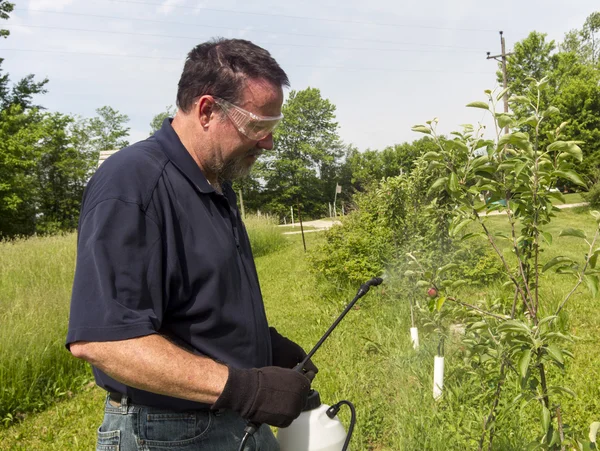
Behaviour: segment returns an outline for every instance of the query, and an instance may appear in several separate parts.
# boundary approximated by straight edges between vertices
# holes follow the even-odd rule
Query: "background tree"
[[[63,114],[45,112],[42,106],[34,105],[34,96],[45,93],[48,80],[36,81],[33,73],[11,86],[9,74],[2,74],[0,68],[0,238],[73,230],[76,226],[84,187],[97,163],[98,151],[126,146],[129,128],[125,127],[128,117],[109,107],[103,107],[97,110],[98,116],[91,119],[74,118]],[[0,18],[6,19],[13,8],[12,3],[0,0]],[[6,38],[10,33],[3,29],[0,35]]]
[[[151,129],[149,135],[152,135],[161,128],[163,123],[164,119],[174,117],[178,109],[170,105],[166,107],[165,111],[161,112],[154,116],[150,123],[150,127]]]
[[[121,113],[109,106],[104,106],[96,110],[97,116],[89,120],[87,124],[87,128],[90,138],[89,144],[93,150],[98,152],[104,150],[117,150],[130,145],[126,138],[129,134],[130,128],[124,125],[130,120],[127,115]]]
[[[5,20],[9,18],[9,14],[14,10],[14,4],[9,2],[6,0],[0,0],[0,18]],[[11,31],[4,29],[0,29],[0,37],[7,38]],[[2,60],[0,57],[0,63]]]
[[[598,170],[600,159],[600,69],[598,63],[598,40],[597,35],[600,30],[600,13],[593,13],[586,20],[581,30],[573,30],[566,34],[564,41],[558,47],[554,41],[547,42],[545,34],[533,32],[525,39],[515,44],[513,55],[508,57],[507,74],[511,93],[521,96],[532,87],[532,80],[546,77],[548,81],[540,86],[540,109],[545,110],[551,105],[558,109],[558,114],[553,116],[553,120],[543,123],[539,139],[542,146],[547,144],[549,133],[562,123],[567,122],[565,132],[574,139],[585,143],[582,147],[584,157],[581,173],[590,184],[597,182],[599,177]],[[530,102],[521,102],[517,97],[511,108],[517,120],[533,117],[535,110]],[[521,121],[521,131],[532,133],[532,121]],[[561,182],[574,189],[570,182]]]
[[[393,177],[404,174],[410,173],[415,166],[417,159],[422,155],[430,151],[435,151],[436,147],[433,141],[423,138],[409,143],[407,142],[387,147],[381,151],[373,150],[368,150],[360,153],[357,149],[353,148],[347,153],[344,165],[347,169],[343,172],[350,175],[350,183],[353,190],[363,191],[368,185],[379,182],[384,178]]]
[[[338,125],[335,121],[335,106],[328,100],[322,98],[319,90],[315,88],[308,88],[302,91],[291,91],[289,96],[282,109],[284,118],[274,134],[275,147],[273,151],[266,152],[262,167],[258,168],[264,178],[264,198],[266,209],[281,216],[289,215],[290,206],[295,206],[299,202],[306,217],[314,217],[325,215],[328,210],[328,202],[332,202],[335,194],[336,172],[343,147],[337,131]]]

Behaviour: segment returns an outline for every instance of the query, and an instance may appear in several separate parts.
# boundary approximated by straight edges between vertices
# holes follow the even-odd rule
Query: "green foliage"
[[[600,164],[600,78],[600,68],[598,64],[599,47],[597,38],[599,13],[593,13],[586,21],[582,30],[574,30],[568,33],[558,51],[554,41],[546,42],[546,34],[533,32],[525,39],[515,44],[514,52],[508,59],[507,71],[509,84],[514,101],[511,106],[515,118],[507,115],[508,120],[530,118],[534,115],[533,104],[518,98],[532,88],[537,89],[535,81],[547,76],[545,84],[539,86],[539,109],[548,112],[548,120],[540,125],[537,137],[541,148],[552,142],[551,132],[563,123],[564,133],[574,141],[582,141],[586,143],[580,173],[585,180],[594,182],[598,180],[597,168]],[[532,124],[524,120],[519,126],[520,131],[532,133]],[[566,179],[563,184],[572,189],[578,187]],[[555,109],[549,110],[551,104]],[[497,79],[501,80],[500,72]]]
[[[354,148],[349,148],[345,160],[344,165],[347,169],[348,176],[346,180],[342,179],[345,185],[351,186],[356,190],[362,191],[369,185],[373,183],[377,183],[383,179],[409,173],[412,171],[418,158],[427,152],[437,150],[435,145],[430,139],[424,138],[410,143],[399,144],[386,148],[381,151],[373,150],[368,150],[364,152],[360,152]]]
[[[300,204],[304,218],[324,216],[327,212],[327,203],[333,201],[336,182],[335,175],[338,161],[342,153],[342,145],[337,132],[338,125],[335,121],[335,106],[328,100],[322,98],[319,90],[315,88],[308,88],[301,91],[291,91],[282,109],[284,118],[274,133],[274,150],[265,152],[254,172],[256,178],[265,180],[261,198],[263,209],[281,217],[288,215],[291,206]],[[250,193],[244,193],[247,200],[251,198]]]
[[[170,105],[165,108],[165,111],[161,112],[154,116],[150,123],[150,131],[149,135],[152,135],[162,127],[162,124],[165,119],[174,117],[177,111],[178,110],[171,105]]]
[[[33,96],[46,93],[47,78],[39,82],[30,74],[11,86],[8,74],[2,74],[0,68],[0,239],[37,234],[51,234],[76,228],[84,186],[97,163],[98,151],[128,145],[124,138],[129,131],[122,125],[129,119],[108,106],[97,110],[98,116],[90,120],[78,119],[58,113],[46,113],[42,107],[33,104]],[[0,0],[0,19],[7,19],[14,5],[4,0]],[[9,33],[1,33],[5,38]]]
[[[9,2],[6,0],[0,0],[0,19],[7,19],[11,16],[8,15],[14,10],[14,4]],[[0,29],[0,37],[6,38],[10,35],[10,30]],[[3,61],[0,57],[0,63]]]
[[[393,254],[393,233],[378,209],[382,201],[377,194],[371,193],[357,196],[358,210],[343,218],[343,226],[335,225],[325,233],[326,242],[310,252],[309,256],[313,270],[322,274],[329,279],[345,282],[361,283],[365,280],[383,272],[385,262],[389,260]]]
[[[585,200],[590,203],[590,206],[594,208],[599,209],[600,207],[600,182],[595,184],[594,184],[584,196]]]
[[[430,191],[450,196],[456,205],[450,230],[452,236],[467,239],[477,235],[464,232],[469,223],[477,224],[502,264],[507,288],[512,288],[512,296],[487,305],[470,305],[457,300],[462,282],[452,272],[459,262],[435,269],[411,255],[418,286],[436,287],[436,301],[430,300],[429,311],[421,313],[423,325],[434,324],[438,334],[438,341],[443,351],[446,301],[468,308],[472,316],[461,319],[468,325],[464,341],[465,355],[474,370],[473,384],[476,380],[488,389],[485,400],[491,406],[488,414],[484,417],[479,449],[487,442],[490,449],[495,436],[497,421],[520,404],[522,409],[538,409],[541,432],[527,445],[528,449],[555,449],[580,443],[576,434],[561,419],[560,404],[566,395],[574,395],[568,387],[552,382],[553,367],[563,374],[567,357],[573,357],[568,348],[572,338],[559,326],[559,315],[577,288],[585,282],[594,297],[599,291],[597,260],[600,250],[596,245],[600,232],[600,212],[591,212],[598,224],[593,239],[585,231],[574,228],[564,229],[559,236],[583,240],[589,249],[580,261],[566,256],[556,256],[542,267],[541,259],[544,243],[552,244],[552,235],[547,229],[557,210],[552,204],[552,199],[563,195],[551,190],[562,180],[585,187],[585,183],[576,170],[583,157],[581,142],[565,139],[565,123],[555,129],[545,126],[559,110],[544,104],[542,92],[547,88],[547,79],[531,83],[521,94],[512,98],[513,102],[529,110],[529,116],[512,118],[503,113],[496,113],[496,103],[504,96],[487,91],[488,102],[475,102],[466,106],[489,110],[496,122],[497,138],[493,141],[483,139],[481,131],[467,125],[453,142],[439,138],[435,131],[435,122],[414,128],[433,137],[441,150],[424,155],[433,164],[443,164],[448,172],[432,185]],[[542,317],[540,313],[549,310],[542,291],[541,272],[550,269],[575,276],[575,286],[557,306],[554,315]],[[494,232],[487,226],[487,214],[498,209],[502,212],[510,228],[510,235]],[[519,386],[519,394],[509,403],[501,403],[509,385]],[[519,130],[501,136],[500,131],[506,124]],[[513,255],[504,255],[503,242],[508,242]],[[545,130],[546,142],[539,139],[541,130]],[[463,155],[455,165],[457,152]],[[482,196],[487,200],[484,204],[479,203]],[[475,319],[475,313],[484,317]]]
[[[326,242],[310,254],[315,270],[341,282],[350,281],[355,283],[386,271],[401,274],[406,269],[401,256],[410,251],[415,252],[429,263],[442,266],[454,258],[461,260],[461,266],[455,272],[474,284],[493,279],[499,272],[498,264],[485,255],[486,251],[480,246],[470,244],[466,245],[452,239],[450,235],[450,220],[453,208],[449,195],[427,194],[435,180],[440,179],[447,169],[441,160],[431,164],[426,158],[437,158],[440,154],[430,151],[413,161],[411,172],[383,179],[364,193],[356,193],[354,210],[342,220],[342,226],[333,228],[326,232]],[[457,164],[465,158],[465,150],[455,144],[449,144],[456,147],[447,164]],[[473,268],[485,269],[486,277],[475,276]]]
[[[111,130],[112,125],[100,126],[102,118],[95,118],[90,121],[78,121],[71,117],[57,113],[48,113],[33,109],[24,110],[21,105],[13,105],[0,112],[0,237],[25,236],[35,234],[49,234],[76,229],[81,201],[85,184],[97,164],[96,146],[100,148],[102,143],[125,144],[117,138],[124,132],[117,123],[116,130]],[[110,109],[101,109],[105,113],[109,113]],[[116,113],[115,118],[121,117]]]
[[[120,113],[109,106],[104,106],[96,110],[96,116],[86,121],[86,127],[89,140],[88,144],[91,149],[96,152],[104,150],[117,150],[129,145],[129,143],[125,138],[128,136],[130,128],[124,125],[130,120],[127,115]]]

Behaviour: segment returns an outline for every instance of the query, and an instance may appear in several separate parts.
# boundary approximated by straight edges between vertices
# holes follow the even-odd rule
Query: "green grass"
[[[415,353],[409,341],[410,314],[407,300],[397,296],[393,280],[387,280],[384,286],[373,290],[357,304],[313,358],[320,370],[313,385],[321,394],[323,402],[331,404],[344,398],[356,404],[358,420],[352,444],[354,450],[450,450],[473,449],[467,431],[475,429],[486,406],[473,406],[470,397],[480,388],[460,385],[459,343],[448,346],[446,357],[448,389],[440,403],[431,398],[433,356],[435,352],[435,338],[421,335],[421,348]],[[285,236],[289,246],[256,259],[269,321],[283,334],[295,340],[308,350],[312,347],[354,295],[358,287],[333,286],[309,270],[300,235]],[[88,450],[93,448],[96,428],[101,418],[102,391],[95,388],[85,388],[72,398],[67,396],[44,412],[30,416],[19,424],[0,430],[0,450]],[[600,357],[597,352],[600,333],[600,318],[597,301],[582,287],[568,306],[565,320],[570,331],[578,337],[572,348],[576,358],[568,363],[565,375],[551,374],[576,392],[577,399],[563,401],[563,417],[583,436],[591,422],[600,420]],[[20,243],[21,250],[12,254],[11,262],[20,254],[38,255],[33,273],[11,282],[10,297],[22,292],[22,298],[29,299],[35,291],[29,283],[43,267],[70,280],[74,251],[65,250],[73,245],[72,237]],[[587,212],[576,210],[562,211],[548,230],[554,234],[553,244],[544,254],[544,261],[560,254],[578,257],[585,251],[582,242],[570,237],[558,237],[559,230],[566,227],[584,228],[590,234],[595,224]],[[494,449],[518,451],[524,440],[535,435],[536,419],[517,409],[511,418],[505,419]],[[544,295],[551,307],[555,306],[572,286],[572,280],[565,276],[548,273],[543,275]],[[56,328],[60,347],[66,331],[65,315],[55,305],[43,311],[50,328]],[[504,292],[499,283],[488,287],[475,287],[464,293],[466,300],[473,302],[494,298]],[[505,229],[505,217],[487,217],[487,223],[494,229]],[[324,238],[320,233],[306,235],[308,250]],[[36,334],[39,325],[28,322],[17,326]],[[68,304],[69,282],[65,293],[53,295]],[[343,409],[339,415],[346,424],[350,416]],[[29,305],[28,309],[40,309],[42,300]],[[21,307],[19,317],[34,314]],[[51,279],[56,286],[62,278],[56,276]],[[3,306],[10,299],[2,292]],[[0,252],[4,262],[5,247]],[[57,289],[46,287],[46,293]]]
[[[569,193],[564,195],[566,204],[579,203],[586,201],[583,198],[581,193]],[[561,202],[556,201],[555,204],[559,203]]]
[[[29,412],[42,410],[48,405],[76,390],[90,380],[91,373],[82,362],[75,360],[66,352],[64,345],[67,329],[70,296],[75,259],[75,235],[49,238],[38,238],[0,243],[0,337],[0,420],[6,423]]]
[[[275,219],[269,219],[264,216],[260,217],[253,215],[248,215],[244,221],[246,225],[254,256],[257,257],[279,250],[286,246],[287,242],[276,222]]]

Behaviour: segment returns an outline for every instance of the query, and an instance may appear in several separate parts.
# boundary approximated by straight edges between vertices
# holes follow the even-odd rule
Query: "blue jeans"
[[[97,433],[97,451],[237,451],[244,433],[246,423],[238,414],[228,411],[219,412],[211,411],[201,411],[179,412],[132,404],[123,396],[120,405],[106,397],[104,420]],[[243,451],[280,451],[280,447],[271,430],[267,425],[263,425],[247,441]]]

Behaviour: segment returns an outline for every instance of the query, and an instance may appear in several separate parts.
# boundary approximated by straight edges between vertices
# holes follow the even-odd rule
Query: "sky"
[[[10,19],[0,25],[11,32],[9,38],[0,40],[0,56],[4,58],[3,68],[14,81],[30,74],[49,79],[48,93],[36,101],[51,111],[93,117],[97,108],[108,105],[129,116],[130,142],[148,137],[152,117],[175,103],[177,85],[186,55],[195,45],[214,37],[242,38],[250,40],[268,50],[288,74],[293,91],[315,87],[335,105],[340,138],[360,150],[377,149],[420,138],[410,127],[438,117],[438,132],[448,133],[467,123],[486,123],[485,111],[464,106],[471,101],[486,100],[484,90],[499,88],[496,79],[497,62],[486,59],[486,52],[500,54],[500,29],[504,32],[507,50],[534,30],[548,34],[548,38],[561,41],[567,31],[581,27],[589,14],[600,9],[599,0],[506,0],[502,1],[476,0],[344,0],[305,0],[301,2],[262,0],[208,2],[195,0],[10,0],[16,5]]]

